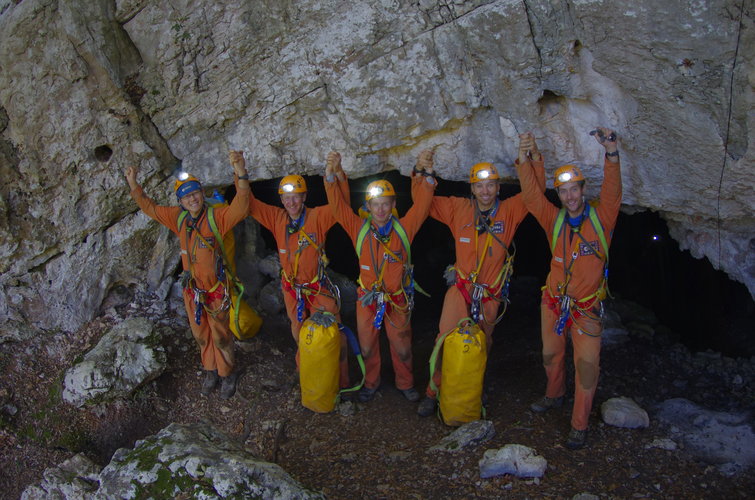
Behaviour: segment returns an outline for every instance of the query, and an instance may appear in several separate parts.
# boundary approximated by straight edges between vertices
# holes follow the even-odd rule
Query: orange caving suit
[[[219,250],[208,222],[206,209],[202,212],[192,232],[187,230],[189,216],[184,221],[181,228],[177,227],[178,217],[183,209],[179,206],[159,206],[143,192],[141,186],[129,193],[145,214],[168,228],[179,236],[183,269],[190,272],[195,288],[204,291],[211,291],[218,282],[216,274],[216,260]],[[199,325],[195,320],[194,290],[189,287],[183,289],[183,297],[192,333],[200,349],[202,365],[205,370],[217,370],[221,378],[232,374],[234,363],[234,336],[230,329],[228,309],[221,310],[224,302],[225,288],[222,283],[213,291],[205,294],[204,303]],[[230,230],[247,216],[250,190],[240,188],[236,179],[237,193],[230,205],[214,208],[214,217],[220,234],[224,234]],[[213,247],[209,249],[198,236],[197,231]]]
[[[324,245],[327,232],[336,222],[330,207],[326,206],[311,208],[304,207],[304,221],[299,231],[289,234],[288,227],[290,217],[285,209],[267,204],[258,200],[251,193],[249,201],[249,214],[272,233],[276,242],[282,270],[281,285],[287,313],[291,323],[292,335],[298,345],[300,331],[304,320],[317,310],[333,313],[340,323],[340,316],[336,300],[322,279],[320,265],[320,251],[324,251]],[[341,388],[348,386],[348,367],[346,338],[342,333],[341,338],[340,371]],[[299,322],[297,310],[298,305],[297,288],[303,300],[304,310]],[[344,181],[338,187],[349,197],[348,183]],[[298,367],[298,351],[296,361]],[[315,248],[312,243],[320,248]]]
[[[574,429],[583,430],[587,428],[589,415],[598,382],[602,325],[600,317],[601,305],[599,300],[586,300],[598,290],[603,279],[604,261],[592,251],[591,246],[603,253],[598,234],[586,216],[579,231],[590,245],[585,244],[570,228],[566,220],[557,239],[543,293],[541,308],[541,333],[543,345],[543,362],[547,377],[546,396],[552,398],[563,396],[565,392],[565,363],[566,333],[571,334],[574,353],[575,377],[575,396],[571,424]],[[594,207],[609,245],[620,207],[622,194],[620,168],[620,162],[614,163],[606,159],[604,165],[604,176],[599,202]],[[537,188],[534,173],[528,161],[517,165],[525,203],[545,231],[550,243],[559,209],[549,202]],[[571,265],[571,276],[564,294],[579,302],[588,302],[584,311],[572,309],[572,322],[566,326],[562,335],[558,335],[554,329],[560,313],[558,285],[565,281],[565,272]]]
[[[412,335],[410,322],[411,312],[403,292],[404,262],[407,256],[401,240],[393,228],[387,245],[389,250],[403,261],[397,262],[385,250],[382,243],[370,233],[365,237],[362,250],[357,249],[360,270],[358,294],[361,298],[375,288],[388,296],[383,323],[390,346],[392,362],[395,373],[395,385],[400,391],[414,387],[412,368]],[[379,330],[374,325],[376,303],[365,305],[360,300],[356,307],[358,336],[366,370],[365,387],[375,389],[379,386],[381,362],[379,343]],[[412,177],[412,191],[416,192],[414,204],[399,221],[411,242],[428,214],[435,186],[420,175]],[[326,178],[325,185],[329,204],[333,208],[336,218],[350,237],[356,249],[356,241],[365,220],[355,214],[335,182],[328,182]],[[378,282],[378,269],[384,265],[382,285]]]
[[[500,274],[508,255],[508,250],[517,228],[528,213],[520,193],[502,201],[498,200],[495,215],[491,216],[489,224],[494,234],[506,247],[502,246],[494,237],[487,241],[487,231],[479,234],[476,228],[476,202],[474,198],[449,197],[434,196],[431,207],[430,216],[447,225],[452,233],[455,245],[456,262],[453,267],[456,271],[456,283],[448,288],[445,296],[439,323],[439,333],[437,338],[455,328],[460,320],[471,316],[471,304],[468,300],[472,297],[473,285],[469,281],[471,275],[480,267],[479,273],[476,283],[487,287],[493,295],[500,296],[501,283]],[[487,349],[489,353],[493,341],[492,335],[500,304],[498,300],[489,296],[482,300],[479,323],[486,336]],[[534,163],[538,184],[544,191],[545,181],[544,164],[541,160]],[[439,363],[432,380],[440,388],[441,366]],[[425,393],[430,397],[436,397],[429,384]]]

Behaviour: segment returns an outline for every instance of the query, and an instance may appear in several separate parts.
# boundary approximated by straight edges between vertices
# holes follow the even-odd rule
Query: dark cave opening
[[[755,341],[750,333],[755,316],[755,303],[745,285],[730,279],[724,272],[715,270],[707,259],[694,259],[688,251],[680,250],[678,244],[670,237],[666,223],[657,213],[646,211],[630,215],[620,213],[610,250],[610,265],[609,287],[614,297],[633,301],[652,310],[661,324],[670,329],[683,345],[695,352],[709,349],[731,357],[755,357]],[[412,247],[416,281],[432,295],[429,299],[417,294],[415,311],[440,311],[446,287],[443,277],[444,268],[454,262],[454,249],[450,230],[438,221],[428,218],[415,238]],[[512,284],[512,298],[518,292],[515,288],[518,278],[531,277],[540,285],[546,280],[550,255],[546,234],[532,216],[527,216],[518,229],[514,241],[516,246],[515,269]],[[330,230],[326,243],[326,250],[332,270],[356,280],[358,272],[357,259],[350,240],[342,228],[338,224]],[[410,206],[409,179],[395,170],[374,176],[350,180],[352,208],[363,204],[365,187],[371,181],[380,178],[388,179],[398,191],[397,208],[402,216]],[[280,207],[277,189],[279,179],[253,182],[252,188],[257,199]],[[327,203],[321,176],[305,176],[308,186],[307,206],[318,206]],[[441,180],[435,194],[443,196],[469,196],[469,183]],[[518,184],[501,185],[501,197],[505,198],[519,192]],[[274,252],[276,248],[271,233],[263,229],[262,235],[268,250]],[[549,189],[545,194],[558,205],[556,193]]]

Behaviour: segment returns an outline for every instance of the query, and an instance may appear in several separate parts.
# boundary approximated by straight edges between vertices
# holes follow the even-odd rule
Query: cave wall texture
[[[755,294],[755,170],[753,166],[753,21],[750,1],[614,0],[335,1],[329,0],[0,0],[0,328],[7,337],[47,330],[74,330],[97,314],[117,287],[143,284],[167,294],[178,259],[176,239],[135,210],[122,173],[127,164],[140,164],[140,181],[159,202],[173,203],[171,174],[179,164],[214,187],[230,184],[227,149],[244,149],[253,179],[268,179],[292,172],[321,174],[327,150],[341,150],[346,171],[354,178],[396,168],[407,174],[421,148],[435,148],[437,169],[443,179],[463,180],[473,162],[494,161],[512,179],[518,132],[533,130],[546,157],[547,172],[568,161],[584,167],[591,195],[597,194],[602,174],[601,149],[586,132],[598,124],[615,128],[621,136],[625,212],[649,209],[661,213],[681,247],[709,260]]]

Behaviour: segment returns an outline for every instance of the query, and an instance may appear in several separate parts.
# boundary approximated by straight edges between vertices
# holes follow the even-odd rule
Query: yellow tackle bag
[[[326,413],[334,409],[339,391],[339,375],[340,335],[339,326],[334,315],[318,311],[304,321],[299,336],[299,369],[302,405],[315,412]]]
[[[486,337],[480,326],[470,318],[464,318],[458,323],[457,327],[439,338],[431,356],[430,366],[431,388],[439,394],[439,410],[445,424],[451,426],[458,426],[481,418],[483,382],[487,359]],[[442,363],[441,384],[439,392],[432,379],[439,353],[442,348]]]

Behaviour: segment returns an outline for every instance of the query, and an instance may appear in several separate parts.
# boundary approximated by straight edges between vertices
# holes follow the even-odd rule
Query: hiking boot
[[[436,412],[437,404],[437,399],[429,397],[425,397],[420,403],[417,411],[418,415],[422,417],[426,417],[431,415]]]
[[[551,409],[560,408],[563,404],[564,396],[554,398],[544,397],[531,405],[530,408],[533,412],[538,413],[542,413],[547,411]]]
[[[237,373],[232,373],[226,377],[221,377],[222,383],[221,382],[220,397],[222,399],[229,399],[234,396],[236,390],[238,375]]]
[[[205,376],[201,388],[201,394],[208,396],[217,385],[219,380],[217,370],[205,370]]]
[[[576,450],[580,449],[584,447],[586,443],[587,429],[579,430],[572,428],[565,443],[566,447],[571,450]]]
[[[358,398],[359,402],[365,403],[371,401],[374,397],[378,390],[378,388],[371,389],[365,386],[363,386],[360,390],[358,394]]]
[[[409,402],[415,402],[419,401],[420,397],[418,392],[417,392],[415,388],[412,387],[408,389],[401,390],[401,392],[404,396]]]

